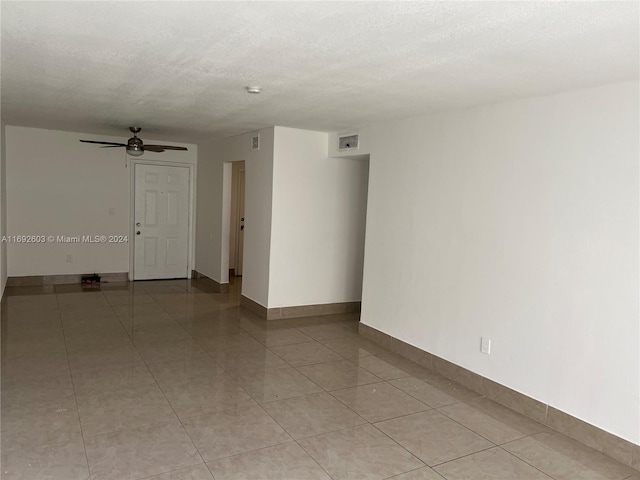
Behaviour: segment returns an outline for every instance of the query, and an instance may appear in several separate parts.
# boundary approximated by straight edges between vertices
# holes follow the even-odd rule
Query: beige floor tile
[[[81,436],[70,442],[38,446],[34,447],[8,450],[2,449],[1,476],[2,480],[87,480],[89,475],[85,450]]]
[[[375,383],[332,392],[332,395],[341,401],[350,408],[371,423],[415,413],[430,409],[430,407],[417,400],[409,395],[386,383]]]
[[[482,397],[482,395],[460,384],[432,371],[425,369],[422,374],[416,377],[459,401],[468,402],[476,400]]]
[[[257,406],[244,407],[191,418],[183,421],[186,429],[205,461],[210,461],[233,455],[247,452],[289,441],[291,437],[261,408]]]
[[[214,478],[205,464],[202,464],[177,470],[170,472],[148,477],[144,480],[214,480]]]
[[[11,409],[3,405],[0,422],[1,430],[1,449],[6,450],[20,448],[28,448],[46,444],[65,443],[80,438],[82,434],[75,400],[72,395],[58,402],[40,406],[17,406]]]
[[[78,409],[83,431],[85,437],[134,428],[142,428],[168,422],[176,419],[175,413],[159,388],[155,385],[150,387],[127,388],[113,391],[107,394],[85,397],[78,397]]]
[[[560,434],[544,432],[503,445],[503,448],[557,480],[622,480],[635,473],[634,470],[602,454]]]
[[[253,314],[246,315],[244,312],[239,312],[232,318],[237,318],[240,328],[247,332],[258,330],[288,328],[291,326],[283,320],[266,320]]]
[[[138,313],[128,316],[118,316],[118,318],[125,330],[130,334],[134,329],[142,327],[148,327],[152,328],[157,326],[168,325],[179,326],[178,322],[165,312],[157,313]],[[151,305],[142,305],[146,307]]]
[[[334,431],[366,423],[364,419],[327,393],[318,393],[276,402],[266,403],[263,407],[293,438],[297,439]]]
[[[99,299],[105,299],[104,294],[100,291],[79,291],[81,292],[67,293],[57,293],[57,301],[59,305],[74,304],[85,303],[95,301]]]
[[[239,384],[257,401],[261,403],[290,398],[323,391],[320,387],[292,367],[288,367],[280,369],[243,375],[238,378]]]
[[[36,337],[10,335],[4,335],[2,339],[2,361],[23,357],[32,354],[54,354],[58,353],[62,354],[66,354],[66,345],[61,329],[54,332],[50,331],[45,335],[40,338]]]
[[[238,333],[240,334],[224,335],[198,339],[198,343],[207,351],[213,354],[228,353],[236,354],[242,352],[261,351],[265,348],[264,345],[246,333]]]
[[[137,479],[145,478],[155,474],[174,471],[181,468],[201,464],[203,460],[181,424],[177,420],[172,422],[141,429],[130,429],[108,434],[85,438],[86,452],[91,473],[91,480],[114,480]]]
[[[298,368],[301,372],[326,390],[335,390],[360,385],[379,382],[381,380],[374,375],[348,361],[340,361],[299,367]]]
[[[162,386],[188,382],[192,378],[208,378],[212,380],[224,376],[224,370],[218,363],[205,353],[199,354],[179,359],[173,359],[165,361],[146,362],[157,383]]]
[[[138,364],[142,359],[135,346],[130,341],[128,344],[108,345],[104,347],[95,347],[93,350],[81,352],[68,351],[68,358],[70,367],[72,372],[84,371],[96,368],[102,366],[124,366],[134,364]]]
[[[246,480],[264,478],[262,479],[321,480],[331,480],[321,467],[296,443],[291,442],[219,460],[208,464],[216,480]]]
[[[65,329],[69,328],[94,325],[98,326],[107,321],[118,318],[109,304],[105,306],[97,307],[88,312],[64,312],[59,315]]]
[[[543,425],[487,399],[480,399],[472,403],[460,403],[438,409],[438,411],[496,444],[501,444],[548,430]]]
[[[67,399],[74,396],[73,386],[68,369],[64,372],[49,376],[33,375],[26,374],[25,376],[21,377],[16,376],[15,380],[7,380],[5,374],[3,365],[2,378],[1,400],[2,408],[30,408],[64,402]]]
[[[59,311],[63,314],[67,314],[82,315],[87,316],[91,315],[93,311],[97,310],[102,311],[102,309],[107,307],[111,307],[105,298],[103,298],[98,300],[89,302],[79,303],[74,303],[60,306]]]
[[[366,356],[352,361],[363,368],[364,368],[382,379],[387,380],[402,378],[410,376],[417,376],[425,372],[425,368],[407,360],[391,355],[385,355],[381,356]]]
[[[214,378],[208,377],[193,377],[182,383],[176,383],[162,386],[162,390],[178,417],[182,420],[192,417],[234,408],[256,405],[256,403],[245,390],[227,376],[220,375]]]
[[[57,298],[55,294],[45,294],[35,295],[30,293],[30,290],[23,287],[12,287],[14,288],[13,292],[5,291],[5,299],[7,307],[11,308],[20,306],[24,306],[32,308],[44,308],[48,309],[53,308],[58,308]],[[20,288],[22,288],[22,292],[30,294],[19,295],[12,294],[8,295],[10,293],[20,293]],[[42,288],[40,285],[35,288]]]
[[[318,342],[310,342],[291,345],[272,347],[269,349],[292,366],[300,366],[344,360],[344,358]]]
[[[152,387],[156,385],[156,381],[144,362],[140,361],[135,363],[114,366],[108,365],[85,370],[74,371],[72,375],[73,383],[76,395],[80,399],[93,396],[107,395],[115,391],[148,387]]]
[[[312,458],[335,480],[360,479],[383,479],[424,466],[418,459],[371,425],[361,425],[334,432],[303,439],[298,442]]]
[[[102,307],[109,306],[109,303],[102,293],[98,292],[93,292],[91,293],[78,293],[58,294],[58,307],[61,312],[78,312],[90,310],[97,307]]]
[[[192,339],[190,335],[178,324],[174,322],[170,324],[156,325],[147,325],[133,328],[128,332],[133,342],[136,346],[155,345],[163,345],[167,343],[174,343],[177,341],[188,341]]]
[[[427,411],[378,423],[376,426],[427,464],[432,466],[483,450],[492,447],[492,443],[434,410]]]
[[[185,339],[183,340],[160,344],[138,345],[137,349],[144,360],[149,363],[162,363],[182,361],[190,359],[198,359],[211,358],[211,356],[203,349],[201,345],[191,339]]]
[[[327,324],[298,326],[298,330],[310,337],[316,340],[327,340],[348,337],[354,332],[343,325],[338,324],[331,322],[333,323]]]
[[[389,383],[426,404],[434,408],[441,407],[454,404],[459,402],[459,400],[449,395],[438,388],[414,377],[408,377],[400,379],[390,380]]]
[[[98,317],[77,317],[63,320],[64,332],[66,340],[89,334],[98,335],[103,333],[110,334],[121,331],[126,334],[124,329],[117,316],[111,312]]]
[[[146,285],[142,286],[143,290],[148,294],[152,295],[167,294],[184,294],[186,291],[185,285],[177,285]]]
[[[392,477],[388,480],[445,480],[443,477],[429,467],[423,467],[412,471]]]
[[[281,329],[276,329],[256,330],[249,332],[250,335],[261,343],[268,347],[297,344],[311,342],[313,339],[294,328],[283,328]]]
[[[147,294],[129,295],[110,295],[104,294],[109,304],[113,306],[136,305],[156,303],[153,297]]]
[[[67,335],[67,349],[70,355],[74,356],[97,351],[104,351],[113,349],[128,348],[132,347],[131,340],[123,328],[104,330]]]
[[[5,356],[3,351],[1,356],[2,368],[1,372],[3,381],[8,382],[14,380],[18,380],[27,377],[47,377],[55,375],[59,375],[62,371],[68,371],[69,365],[66,351],[46,352],[32,352],[24,351],[17,355]]]
[[[290,366],[286,362],[270,351],[265,346],[260,345],[260,349],[247,351],[211,352],[216,360],[228,374],[237,376],[262,371],[271,370]]]
[[[223,335],[230,335],[243,332],[242,331],[237,320],[233,319],[209,319],[207,320],[198,320],[185,322],[181,323],[184,329],[195,339],[213,337]]]
[[[156,303],[140,304],[136,304],[112,306],[113,310],[120,319],[124,321],[139,320],[137,321],[150,320],[154,316],[170,316],[161,305]]]
[[[408,480],[545,478],[541,472],[559,479],[640,480],[638,472],[540,425],[436,373],[411,362],[358,335],[359,313],[268,321],[240,306],[241,281],[231,278],[230,293],[218,294],[206,282],[186,280],[105,283],[100,291],[84,291],[77,285],[6,289],[0,310],[1,416],[2,479],[89,480],[86,450],[93,474],[90,479],[214,480],[204,459],[216,470],[217,478],[264,478],[281,480],[312,478],[386,478]],[[417,457],[434,466],[427,468]]]
[[[434,469],[449,480],[466,480],[471,478],[479,480],[552,480],[550,477],[528,464],[522,461],[498,447],[477,453],[434,467]]]
[[[367,356],[388,353],[382,348],[358,335],[358,334],[353,333],[348,336],[340,338],[324,340],[320,342],[344,357],[350,359],[356,359]]]

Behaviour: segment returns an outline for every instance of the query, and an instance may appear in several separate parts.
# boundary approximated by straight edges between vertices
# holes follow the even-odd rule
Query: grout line
[[[512,443],[510,442],[506,442],[506,443],[498,446],[498,449],[499,448],[511,456],[524,463],[528,465],[547,476],[551,479],[556,479],[552,475],[544,471],[520,457],[502,447],[502,445],[504,445],[507,443]],[[521,438],[517,440],[522,440],[522,438]],[[532,436],[534,435],[530,435],[528,436]]]
[[[68,368],[74,394],[74,399],[82,440],[89,477],[91,477],[91,469],[88,457],[85,437],[80,412],[73,375],[69,358],[69,350],[63,321],[62,318],[57,292],[56,295],[56,301],[58,313],[58,316],[64,340]]]
[[[198,447],[184,425],[183,421],[180,418],[163,390],[144,357],[140,352],[132,337],[127,330],[127,335],[129,335],[132,345],[142,360],[151,376],[153,377],[157,387],[160,391],[167,404],[171,409],[175,417],[178,421],[183,429],[183,430],[191,442],[198,455],[202,461],[206,466],[206,463]],[[170,317],[170,318],[184,330],[184,327],[177,322],[175,320],[156,300],[156,299],[152,297],[153,302],[161,307]],[[143,290],[148,293],[146,290],[143,285]],[[133,331],[133,325],[132,327],[132,333]]]

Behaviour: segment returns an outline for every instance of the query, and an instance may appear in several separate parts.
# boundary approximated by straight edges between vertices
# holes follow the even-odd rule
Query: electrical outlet
[[[72,259],[72,255],[68,254],[67,253],[66,260],[67,263],[71,263],[73,261]]]
[[[481,353],[487,354],[488,355],[490,354],[491,346],[491,339],[485,337],[481,337]]]

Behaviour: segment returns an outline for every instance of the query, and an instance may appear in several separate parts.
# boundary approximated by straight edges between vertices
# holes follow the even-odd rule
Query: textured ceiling
[[[6,124],[128,136],[127,126],[140,125],[148,138],[195,142],[206,139],[220,138],[272,125],[322,130],[347,130],[377,121],[591,86],[638,77],[639,49],[639,2],[188,2],[34,2],[1,1],[1,80],[2,116]],[[256,84],[263,87],[262,95],[248,95],[243,87]]]

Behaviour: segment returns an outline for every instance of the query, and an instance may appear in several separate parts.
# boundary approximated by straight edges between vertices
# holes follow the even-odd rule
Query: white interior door
[[[134,280],[177,278],[188,278],[189,209],[189,167],[182,167],[136,164],[135,168],[134,243]]]
[[[238,171],[238,186],[237,190],[238,194],[237,200],[239,221],[238,222],[236,256],[237,254],[236,263],[236,276],[243,276],[243,251],[244,237],[245,215],[244,207],[245,205],[245,169],[243,168]]]

